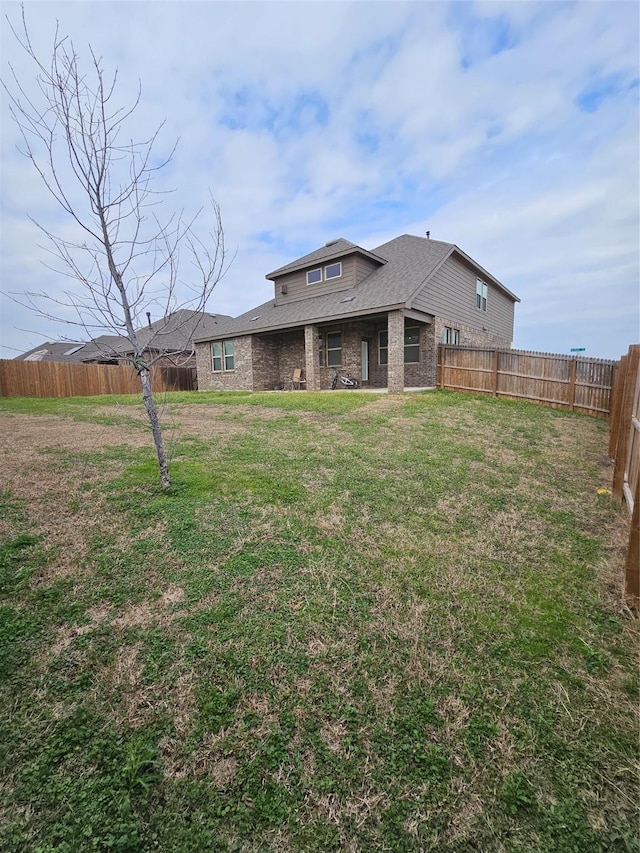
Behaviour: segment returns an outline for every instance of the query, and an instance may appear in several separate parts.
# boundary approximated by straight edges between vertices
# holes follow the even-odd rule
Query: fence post
[[[613,496],[619,499],[623,498],[624,477],[628,454],[629,443],[631,439],[631,433],[630,429],[635,391],[635,381],[640,365],[640,346],[632,346],[629,350],[623,388],[621,390],[621,399],[615,462],[612,489]]]
[[[497,396],[498,392],[499,371],[500,361],[500,350],[496,349],[495,352],[494,378],[493,396]]]
[[[437,379],[436,383],[439,390],[444,387],[443,376],[443,369],[444,349],[443,344],[439,344],[438,347]]]
[[[628,355],[623,355],[614,367],[610,397],[610,428],[609,457],[614,460],[616,456],[616,451],[620,428],[620,413],[627,369],[628,361]]]
[[[637,608],[640,603],[640,478],[637,479],[634,500],[634,504],[626,563],[625,580],[625,593],[629,606]]]

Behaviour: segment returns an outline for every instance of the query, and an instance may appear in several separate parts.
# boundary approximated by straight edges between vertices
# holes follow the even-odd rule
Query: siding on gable
[[[487,331],[510,341],[513,341],[514,313],[514,303],[507,295],[487,281],[488,289],[487,312],[476,309],[476,283],[481,274],[452,255],[415,297],[412,301],[412,307],[433,315],[446,318],[453,323],[458,322],[472,328],[481,329],[485,326]]]
[[[355,258],[356,272],[355,276],[356,284],[360,284],[363,280],[375,270],[379,268],[380,264],[375,262],[368,258],[356,254]]]
[[[355,283],[355,258],[353,255],[346,258],[338,258],[322,264],[279,276],[274,283],[275,287],[275,298],[276,304],[284,304],[318,295],[344,290],[353,287]],[[342,262],[342,275],[338,278],[307,285],[306,274],[308,270],[321,268],[338,262]],[[287,293],[282,295],[282,284],[286,285]]]

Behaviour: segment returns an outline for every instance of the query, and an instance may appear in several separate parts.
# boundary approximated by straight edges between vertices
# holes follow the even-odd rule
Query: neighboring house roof
[[[232,319],[227,315],[214,315],[196,311],[181,309],[170,314],[138,330],[138,337],[144,348],[162,352],[184,352],[192,349],[194,338],[207,332],[210,328],[214,328],[219,319],[225,320]]]
[[[86,343],[82,349],[77,353],[77,360],[83,362],[98,361],[102,361],[106,359],[113,359],[124,356],[130,346],[129,341],[124,336],[112,335],[102,335]]]
[[[15,358],[20,360],[31,361],[63,361],[67,362],[80,360],[76,356],[77,352],[85,346],[80,342],[62,341],[64,342],[46,342]]]
[[[359,284],[349,289],[277,304],[272,299],[229,321],[221,322],[215,332],[195,338],[195,342],[203,342],[219,336],[231,337],[258,332],[274,331],[310,323],[322,323],[336,321],[396,308],[411,309],[411,300],[454,252],[473,266],[487,279],[514,301],[520,301],[516,296],[454,244],[407,235],[403,235],[381,245],[368,254],[385,263],[372,272]],[[316,251],[266,276],[271,278],[309,266],[317,261],[329,259],[323,253],[329,246]],[[339,257],[354,248],[364,252],[348,241],[341,239],[342,253],[332,253],[330,257]]]
[[[215,330],[217,322],[232,319],[227,315],[215,315],[182,309],[137,330],[144,349],[165,353],[183,353],[192,350],[194,337]],[[124,336],[114,335],[101,335],[88,342],[50,342],[43,344],[17,357],[22,360],[39,361],[91,362],[122,358],[133,352],[129,339]]]
[[[266,279],[273,279],[281,275],[318,264],[327,262],[335,258],[340,258],[357,253],[365,256],[382,264],[386,263],[385,259],[343,238],[339,238],[328,242],[322,247],[266,275]]]

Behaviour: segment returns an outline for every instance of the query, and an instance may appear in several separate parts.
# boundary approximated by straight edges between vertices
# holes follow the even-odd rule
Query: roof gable
[[[266,279],[273,280],[285,274],[297,271],[349,255],[357,253],[369,258],[381,264],[387,263],[385,259],[343,238],[339,238],[328,242],[322,247],[266,275]]]

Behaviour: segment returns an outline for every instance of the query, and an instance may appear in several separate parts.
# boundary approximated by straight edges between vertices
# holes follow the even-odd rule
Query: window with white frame
[[[445,326],[443,333],[443,343],[451,345],[459,345],[459,338],[460,334],[459,330],[454,328]]]
[[[487,312],[488,285],[481,280],[477,278],[476,295],[476,307],[480,310]]]
[[[335,262],[324,267],[310,270],[306,273],[306,281],[308,285],[319,283],[323,280],[328,281],[342,276],[342,262]]]
[[[212,357],[212,368],[213,372],[223,372],[233,371],[235,367],[234,348],[233,341],[217,341],[212,343],[211,347]]]
[[[325,280],[333,279],[342,276],[342,266],[341,261],[333,264],[329,265],[324,268],[324,272]]]
[[[419,347],[420,341],[420,330],[417,325],[416,327],[406,327],[404,333],[404,363],[418,363],[420,359]],[[379,331],[378,336],[378,365],[388,365],[388,330],[384,329]]]
[[[333,331],[326,334],[326,350],[327,366],[340,366],[342,363],[342,331]]]

